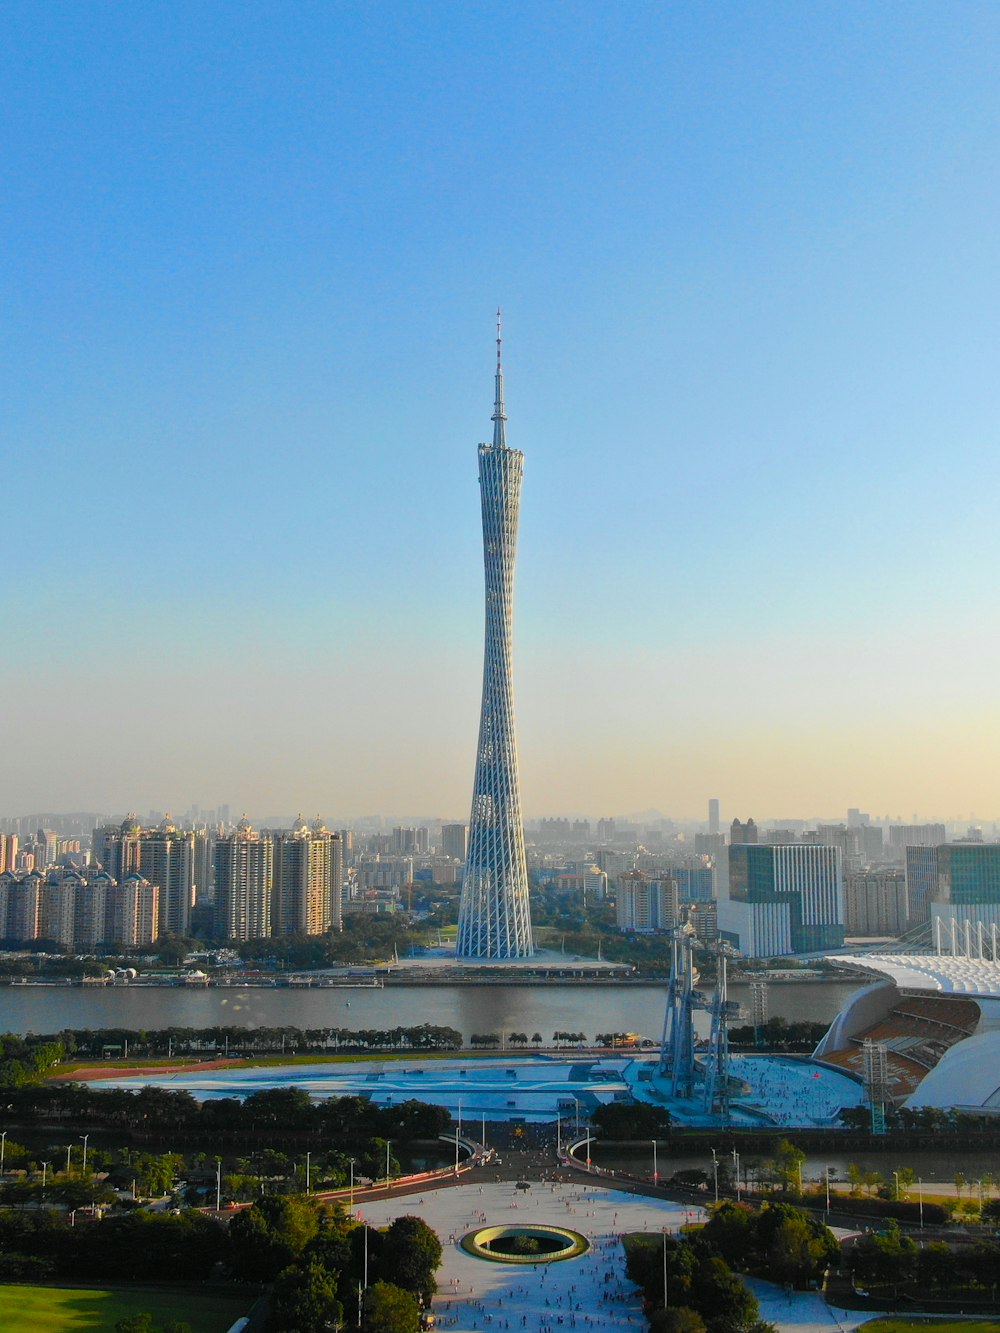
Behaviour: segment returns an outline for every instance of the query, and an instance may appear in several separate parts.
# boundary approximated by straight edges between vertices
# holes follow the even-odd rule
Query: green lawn
[[[887,1318],[879,1318],[867,1322],[861,1327],[866,1333],[998,1333],[1000,1325],[997,1320],[971,1319],[958,1319],[948,1316],[940,1318],[913,1319]]]
[[[207,1292],[201,1289],[127,1288],[86,1289],[0,1284],[0,1329],[29,1329],[34,1333],[61,1333],[65,1330],[112,1331],[116,1322],[126,1316],[147,1311],[160,1324],[185,1320],[195,1333],[225,1333],[238,1318],[247,1314],[255,1298],[251,1294],[235,1295]]]

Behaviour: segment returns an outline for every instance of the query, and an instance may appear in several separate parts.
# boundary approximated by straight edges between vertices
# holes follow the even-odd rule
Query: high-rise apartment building
[[[469,825],[461,823],[442,824],[441,835],[441,847],[442,855],[464,862],[467,855],[468,847]]]
[[[133,872],[125,876],[121,884],[113,884],[108,887],[106,902],[106,939],[129,949],[149,944],[158,934],[159,909],[159,888],[137,873]]]
[[[616,896],[616,921],[619,929],[642,933],[670,929],[680,924],[680,899],[677,883],[668,875],[651,877],[640,871],[632,871],[619,875]]]
[[[271,933],[271,915],[274,884],[274,842],[270,836],[261,836],[244,817],[233,834],[217,838],[215,850],[215,908],[217,933],[224,939],[245,940],[268,937]]]
[[[93,846],[95,860],[120,884],[129,873],[136,873],[158,887],[158,934],[188,935],[194,896],[195,836],[193,832],[177,829],[167,817],[155,828],[142,828],[134,815],[128,815],[120,826],[109,825],[95,830]]]
[[[41,914],[41,898],[43,877],[39,871],[32,870],[19,879],[9,878],[7,891],[6,938],[12,941],[28,941],[38,939]]]
[[[841,948],[844,942],[842,855],[840,848],[816,844],[780,846],[738,844],[729,847],[727,895],[718,904],[719,933],[748,957],[768,957]]]
[[[909,911],[906,878],[901,870],[889,870],[849,873],[844,876],[844,898],[845,932],[848,936],[869,937],[899,936],[908,929]]]
[[[300,933],[315,935],[342,928],[343,848],[340,833],[331,833],[319,818],[310,828],[300,816],[292,830],[274,834],[274,892],[270,933],[277,935]]]
[[[752,817],[742,824],[739,819],[734,819],[730,827],[730,845],[751,844],[758,844],[758,828]]]
[[[19,848],[19,836],[15,833],[4,834],[0,832],[0,874],[8,871],[13,873],[16,867]]]
[[[523,454],[506,446],[499,315],[493,443],[478,446],[484,550],[486,612],[482,706],[468,850],[459,911],[457,956],[468,959],[509,959],[530,957],[533,953],[528,883],[520,800],[513,697],[513,587]]]
[[[720,803],[718,798],[710,798],[708,804],[708,832],[710,836],[717,836],[720,832]]]
[[[889,848],[900,849],[912,846],[938,846],[944,844],[946,839],[945,825],[940,823],[929,823],[929,824],[889,825]]]

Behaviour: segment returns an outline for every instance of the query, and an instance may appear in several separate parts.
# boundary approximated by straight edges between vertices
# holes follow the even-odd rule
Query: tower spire
[[[506,448],[505,431],[506,416],[504,410],[503,389],[502,354],[502,312],[498,306],[497,313],[497,359],[495,385],[495,407],[492,419],[494,423],[494,431],[493,446],[501,448]]]

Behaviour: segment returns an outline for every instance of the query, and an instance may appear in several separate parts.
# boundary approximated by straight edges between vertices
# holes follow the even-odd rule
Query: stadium
[[[940,955],[890,955],[835,956],[831,961],[878,977],[855,993],[838,1015],[814,1053],[815,1061],[865,1078],[866,1043],[885,1052],[886,1093],[893,1104],[913,1109],[928,1107],[992,1114],[1000,1113],[1000,965],[987,959]]]

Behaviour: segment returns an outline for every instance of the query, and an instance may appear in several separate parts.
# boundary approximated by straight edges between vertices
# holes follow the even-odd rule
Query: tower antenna
[[[502,311],[498,305],[497,312],[497,360],[495,382],[495,407],[492,419],[494,423],[494,447],[506,448],[505,429],[506,416],[504,406],[502,360]]]

